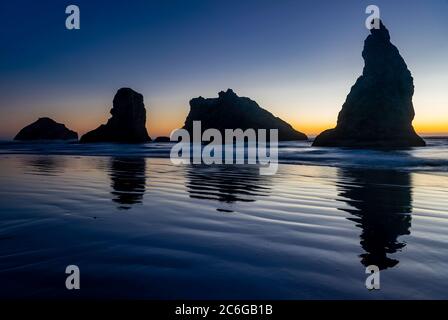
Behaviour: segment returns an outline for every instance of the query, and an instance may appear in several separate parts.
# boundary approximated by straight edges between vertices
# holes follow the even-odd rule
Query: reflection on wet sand
[[[268,195],[270,191],[269,182],[267,176],[261,176],[259,172],[259,167],[255,165],[215,165],[211,166],[201,165],[191,165],[187,170],[187,189],[191,198],[202,199],[209,199],[230,204],[238,202],[251,202],[256,201],[256,197]],[[219,211],[232,211],[223,209],[218,208]]]
[[[48,175],[55,175],[63,171],[65,165],[64,160],[55,156],[32,156],[26,159],[26,164],[30,169],[29,173],[33,174]]]
[[[406,243],[397,239],[402,235],[409,235],[411,226],[412,198],[412,185],[410,173],[387,170],[373,170],[339,169],[340,183],[338,184],[339,195],[352,208],[348,209],[341,209],[353,215],[349,220],[354,221],[357,227],[361,228],[360,243],[366,253],[360,255],[362,264],[366,266],[371,265],[376,265],[381,269],[392,268],[400,262],[387,256],[394,253],[405,247]]]
[[[111,186],[113,190],[111,193],[113,196],[113,201],[119,204],[119,209],[130,209],[134,205],[142,202],[145,190],[146,180],[146,163],[144,158],[115,157],[111,159],[110,166],[110,170]]]

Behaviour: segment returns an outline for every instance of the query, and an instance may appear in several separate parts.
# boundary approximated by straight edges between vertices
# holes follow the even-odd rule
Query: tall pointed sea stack
[[[365,41],[363,55],[365,65],[362,76],[358,78],[351,90],[339,114],[336,128],[324,131],[314,141],[313,146],[356,147],[379,147],[394,148],[420,146],[425,146],[424,140],[416,134],[412,124],[415,115],[412,100],[414,91],[413,78],[398,50],[390,41],[389,31],[380,21],[380,29],[371,29],[371,33]]]
[[[142,143],[151,141],[146,129],[146,110],[143,101],[143,96],[130,88],[120,88],[117,92],[113,100],[113,107],[110,112],[112,116],[105,125],[102,125],[96,129],[87,133],[81,138],[81,142],[108,142],[131,143]]]
[[[201,97],[195,98],[190,101],[190,111],[185,122],[184,128],[191,133],[193,132],[193,121],[201,121],[202,132],[211,128],[218,129],[223,135],[226,129],[240,129],[244,130],[249,129],[278,129],[278,137],[280,141],[307,140],[307,136],[304,134],[295,130],[291,125],[262,108],[254,101],[245,97],[239,97],[231,88],[225,92],[221,91],[218,98],[206,98]]]

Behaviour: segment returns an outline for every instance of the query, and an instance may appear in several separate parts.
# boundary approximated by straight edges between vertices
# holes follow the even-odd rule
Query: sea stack
[[[291,125],[262,108],[254,101],[245,97],[239,97],[231,88],[225,92],[221,91],[218,98],[206,98],[201,97],[195,98],[190,101],[190,111],[185,121],[184,128],[192,134],[193,128],[193,121],[201,121],[201,130],[204,131],[211,128],[218,129],[223,135],[226,129],[240,129],[244,130],[249,129],[278,129],[278,136],[280,141],[307,140],[306,135],[293,129]]]
[[[15,136],[14,140],[24,141],[41,140],[78,140],[78,134],[73,131],[68,129],[64,124],[58,123],[52,119],[47,117],[42,117],[33,123],[25,127]]]
[[[363,73],[357,80],[350,92],[339,114],[336,128],[324,131],[314,141],[313,146],[337,147],[374,148],[395,148],[421,146],[425,146],[425,141],[417,135],[412,124],[415,115],[412,100],[414,91],[413,78],[398,50],[390,41],[389,32],[380,20],[380,29],[371,29],[371,33],[365,41],[364,48],[362,55],[365,62]]]
[[[81,137],[81,142],[85,143],[100,142],[136,143],[143,143],[151,141],[146,129],[146,111],[143,100],[143,96],[130,88],[120,88],[117,92],[113,100],[113,107],[110,112],[112,116],[105,125],[102,125],[96,129],[85,134]]]

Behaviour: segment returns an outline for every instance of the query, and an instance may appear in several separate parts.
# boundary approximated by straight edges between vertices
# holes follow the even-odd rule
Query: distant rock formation
[[[412,124],[415,115],[412,100],[414,91],[413,78],[398,50],[390,41],[389,32],[381,21],[380,28],[371,30],[371,34],[366,38],[362,55],[365,62],[363,73],[352,88],[339,114],[336,128],[325,131],[315,138],[313,146],[357,147],[389,147],[393,148],[419,146],[425,146],[424,140],[417,135]]]
[[[70,130],[63,124],[57,122],[47,117],[40,118],[33,123],[25,127],[15,136],[14,140],[30,141],[33,140],[78,140],[78,135],[75,131]]]
[[[153,142],[158,143],[164,143],[171,142],[170,137],[164,136],[160,136],[156,138],[156,140],[155,138]]]
[[[256,129],[278,129],[278,136],[280,141],[307,140],[306,135],[293,129],[292,126],[259,106],[255,101],[245,97],[239,97],[230,88],[225,92],[220,92],[218,98],[210,98],[206,99],[202,97],[195,98],[190,101],[190,111],[186,119],[184,127],[191,135],[193,128],[193,121],[201,121],[201,127],[203,131],[210,128],[214,128],[224,133],[225,129],[235,129],[239,128],[245,130],[251,128]]]
[[[105,125],[102,125],[96,129],[85,134],[81,137],[81,142],[85,143],[98,142],[140,143],[143,143],[151,141],[146,129],[146,110],[143,101],[143,96],[140,94],[129,88],[120,88],[117,92],[113,100],[113,107],[110,112],[112,116]]]

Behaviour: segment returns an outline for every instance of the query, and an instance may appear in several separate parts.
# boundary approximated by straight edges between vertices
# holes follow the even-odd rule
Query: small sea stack
[[[164,136],[160,136],[156,138],[152,141],[155,143],[167,143],[171,142],[170,137]]]
[[[240,129],[244,130],[249,129],[277,129],[279,140],[282,141],[307,140],[307,136],[304,134],[295,130],[291,125],[262,108],[254,101],[246,97],[240,97],[231,89],[220,92],[218,98],[206,98],[201,97],[195,98],[190,101],[190,111],[185,121],[184,128],[192,134],[193,128],[193,121],[201,121],[201,130],[204,131],[211,128],[218,129],[223,135],[226,129]]]
[[[74,131],[67,128],[64,124],[58,123],[52,119],[47,117],[42,117],[33,123],[21,129],[19,133],[15,136],[14,140],[21,141],[46,140],[78,140],[78,134]]]
[[[129,88],[120,88],[117,92],[113,100],[113,107],[110,112],[112,116],[105,125],[102,125],[96,129],[87,133],[81,137],[81,142],[85,143],[106,142],[129,143],[143,143],[151,141],[146,128],[146,110],[143,100],[143,96],[139,93]]]
[[[371,33],[365,41],[362,55],[365,62],[363,73],[357,80],[347,97],[338,116],[337,126],[333,129],[327,130],[318,135],[313,144],[314,146],[335,147],[378,148],[395,148],[425,146],[425,141],[417,135],[412,124],[415,114],[412,99],[414,92],[413,77],[399,51],[391,42],[389,32],[381,21],[379,29],[371,29]]]

